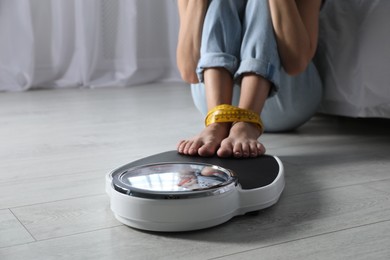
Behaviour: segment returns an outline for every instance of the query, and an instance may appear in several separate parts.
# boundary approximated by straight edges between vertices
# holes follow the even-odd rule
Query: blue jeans
[[[196,106],[205,116],[207,112],[207,104],[203,76],[203,72],[206,68],[223,67],[232,74],[236,83],[233,89],[233,105],[237,105],[240,94],[240,79],[244,73],[254,73],[270,81],[273,86],[269,97],[266,102],[261,115],[266,131],[272,132],[285,131],[297,128],[312,117],[320,104],[322,95],[322,86],[320,78],[314,64],[310,63],[306,70],[298,76],[290,76],[283,70],[278,51],[268,4],[268,0],[209,0],[209,5],[204,22],[201,46],[201,55],[198,65],[197,72],[200,82],[191,86],[192,96]]]

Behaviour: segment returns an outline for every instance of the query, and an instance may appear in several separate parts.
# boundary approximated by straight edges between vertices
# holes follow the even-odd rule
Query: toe
[[[251,143],[250,146],[250,155],[248,156],[253,157],[257,157],[258,155],[258,151],[259,151],[258,147],[257,142],[255,143]]]
[[[206,157],[214,155],[217,149],[218,145],[214,143],[205,143],[207,144],[203,144],[198,150],[198,155]]]
[[[246,158],[250,156],[250,144],[248,143],[243,143],[242,146],[242,157]]]
[[[237,158],[241,158],[243,153],[242,148],[242,144],[240,143],[238,143],[234,145],[233,150],[233,156]]]
[[[264,146],[265,145],[260,144],[262,143],[257,143],[257,150],[258,156],[265,154],[266,150]]]
[[[186,140],[182,140],[178,143],[177,148],[177,150],[178,152],[183,154],[184,152],[185,147],[187,142]]]
[[[188,153],[190,155],[197,155],[198,153],[198,151],[202,145],[202,142],[199,140],[196,140],[195,142],[194,140],[189,148]]]
[[[188,140],[185,144],[183,150],[183,154],[184,154],[188,155],[189,153],[190,147],[192,146],[193,142],[192,140]]]
[[[221,146],[218,150],[217,153],[218,156],[223,158],[230,157],[233,155],[233,146],[231,142],[227,139],[226,139],[222,141]]]

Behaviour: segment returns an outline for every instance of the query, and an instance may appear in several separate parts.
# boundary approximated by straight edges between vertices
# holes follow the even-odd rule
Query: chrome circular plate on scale
[[[236,216],[266,208],[277,202],[284,188],[284,170],[283,165],[277,157],[267,155],[256,158],[240,159],[224,159],[216,157],[207,158],[184,156],[179,154],[175,151],[170,151],[147,157],[119,167],[106,175],[106,191],[110,197],[111,209],[118,220],[128,226],[142,230],[167,232],[188,231],[206,228],[221,224]]]
[[[233,172],[218,166],[198,163],[157,163],[131,168],[113,176],[113,186],[116,191],[127,195],[141,198],[156,199],[183,199],[204,197],[211,196],[229,191],[237,184],[237,178]]]

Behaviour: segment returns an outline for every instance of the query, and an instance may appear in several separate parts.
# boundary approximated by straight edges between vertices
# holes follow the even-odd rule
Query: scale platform
[[[106,175],[106,191],[110,198],[111,209],[118,220],[124,224],[134,228],[151,231],[174,232],[195,230],[212,227],[223,223],[236,216],[263,209],[273,205],[277,202],[285,186],[283,163],[276,156],[266,155],[255,158],[244,158],[195,157],[178,154],[177,151],[169,151],[144,158],[119,167]]]

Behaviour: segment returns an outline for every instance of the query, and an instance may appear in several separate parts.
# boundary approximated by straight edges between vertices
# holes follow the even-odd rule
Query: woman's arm
[[[201,37],[205,13],[206,13],[208,1],[206,0],[178,0],[178,5],[180,20],[180,25],[177,49],[177,64],[183,80],[190,83],[197,83],[198,79],[196,73],[196,69],[200,54]]]
[[[317,47],[319,13],[321,4],[321,0],[269,0],[271,15],[274,29],[278,45],[278,50],[281,58],[282,64],[286,72],[291,75],[295,75],[304,71],[314,55]]]

